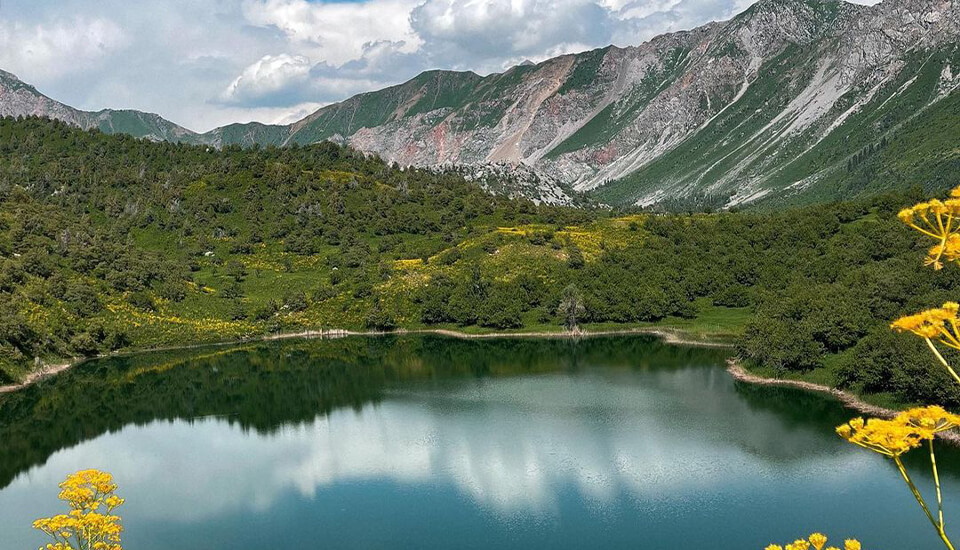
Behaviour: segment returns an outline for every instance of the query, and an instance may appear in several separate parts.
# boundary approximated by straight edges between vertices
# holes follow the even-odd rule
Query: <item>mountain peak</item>
[[[34,87],[24,82],[15,74],[0,69],[0,86],[12,90],[24,89],[32,93],[37,95],[41,95]]]
[[[54,100],[43,94],[33,86],[24,82],[12,73],[0,69],[0,116],[34,116],[52,118],[85,129],[95,128],[108,133],[124,133],[136,137],[157,140],[182,141],[191,139],[195,134],[155,114],[126,109],[119,110],[105,109],[95,112],[83,111]]]

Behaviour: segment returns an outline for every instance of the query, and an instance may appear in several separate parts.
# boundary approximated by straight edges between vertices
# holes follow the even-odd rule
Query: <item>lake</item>
[[[942,547],[890,461],[838,439],[832,428],[855,415],[828,397],[790,389],[754,386],[734,381],[723,369],[727,351],[667,345],[650,337],[458,340],[428,334],[327,340],[294,340],[113,358],[90,362],[21,392],[0,398],[0,549],[33,550],[46,541],[29,526],[35,518],[60,512],[57,484],[70,472],[91,467],[113,472],[124,498],[124,546],[132,550],[248,549],[507,548],[758,549],[819,530],[834,538],[858,536],[866,549],[938,549]],[[960,512],[960,454],[944,448],[939,455],[948,515]],[[922,490],[932,490],[922,452],[907,456]]]

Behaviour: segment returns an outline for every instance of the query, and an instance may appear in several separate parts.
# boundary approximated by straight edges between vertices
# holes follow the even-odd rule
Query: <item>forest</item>
[[[452,327],[467,331],[647,326],[651,323],[692,325],[707,318],[735,340],[737,352],[750,366],[782,376],[805,376],[898,401],[960,404],[960,395],[914,337],[892,334],[888,324],[897,317],[958,297],[960,273],[949,268],[935,274],[918,262],[925,245],[896,219],[897,210],[940,190],[918,188],[855,201],[787,209],[672,214],[555,207],[494,195],[452,173],[399,167],[332,143],[276,148],[207,147],[154,142],[79,130],[47,119],[0,119],[0,383],[18,380],[39,363],[110,352],[223,341],[322,328],[385,330]]]

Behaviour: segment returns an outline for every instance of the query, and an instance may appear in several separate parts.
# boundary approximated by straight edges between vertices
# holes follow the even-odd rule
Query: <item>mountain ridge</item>
[[[212,145],[300,145],[331,140],[403,165],[426,166],[524,165],[547,181],[561,182],[610,204],[649,206],[666,202],[709,203],[727,207],[760,201],[795,202],[838,199],[914,182],[934,189],[958,184],[960,155],[950,144],[950,136],[960,136],[956,89],[960,86],[960,9],[954,0],[887,0],[871,7],[834,0],[761,0],[731,19],[657,36],[637,46],[611,46],[520,65],[485,77],[469,71],[429,70],[406,82],[355,96],[321,108],[291,125],[231,124],[198,135],[153,115],[88,113],[48,106],[51,116],[85,127],[132,133],[140,137]],[[939,134],[925,134],[916,127],[922,121],[938,125]],[[5,114],[5,97],[0,85],[0,114]],[[526,185],[522,194],[536,195],[536,186]]]
[[[104,109],[97,111],[82,111],[50,98],[38,91],[36,87],[24,82],[12,73],[0,69],[0,116],[46,116],[86,129],[96,128],[107,133],[123,133],[156,141],[194,141],[198,134],[165,119],[158,114],[128,109]]]

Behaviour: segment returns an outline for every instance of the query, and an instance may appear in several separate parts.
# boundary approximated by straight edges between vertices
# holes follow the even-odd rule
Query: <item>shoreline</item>
[[[849,392],[821,384],[797,380],[770,378],[756,375],[749,372],[744,368],[738,359],[734,357],[727,360],[727,371],[735,380],[751,384],[765,386],[788,387],[813,392],[828,394],[841,402],[844,407],[863,414],[888,419],[894,417],[899,411],[878,406],[867,403],[857,396]],[[960,445],[960,434],[956,431],[938,432],[939,438],[954,445]]]
[[[145,353],[194,349],[199,348],[237,345],[250,343],[302,338],[307,339],[341,338],[355,336],[376,336],[418,334],[433,334],[462,339],[513,338],[582,338],[621,335],[652,335],[658,337],[668,344],[716,348],[729,348],[733,345],[719,341],[699,340],[687,337],[683,331],[651,327],[592,331],[514,332],[468,333],[450,329],[400,329],[392,331],[355,331],[343,329],[323,329],[281,333],[215,342],[174,346],[165,346],[114,352],[89,357],[75,358],[69,361],[43,365],[40,369],[30,372],[23,381],[0,386],[0,395],[17,392],[68,370],[87,361]]]
[[[0,386],[0,396],[22,390],[91,360],[156,352],[184,350],[208,347],[223,347],[251,343],[293,339],[313,339],[420,334],[432,334],[461,339],[530,338],[573,339],[620,335],[650,335],[658,337],[667,344],[712,348],[734,348],[733,344],[714,340],[700,340],[692,338],[683,330],[651,327],[641,328],[588,331],[563,331],[467,333],[450,329],[400,329],[392,331],[355,331],[343,329],[321,329],[273,334],[218,342],[149,348],[102,354],[44,366],[40,369],[29,373],[22,382]],[[850,392],[824,385],[805,381],[764,377],[751,373],[744,368],[736,356],[727,359],[726,370],[734,380],[755,385],[785,387],[830,395],[839,401],[844,407],[863,414],[884,418],[892,418],[898,411],[870,404]],[[941,439],[955,445],[960,445],[960,432],[950,431],[937,434]]]

